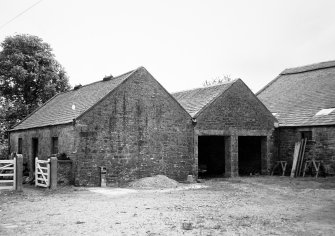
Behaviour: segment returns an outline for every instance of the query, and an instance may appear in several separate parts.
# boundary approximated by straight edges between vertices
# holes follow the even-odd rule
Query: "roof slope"
[[[172,94],[175,98],[182,106],[193,118],[196,117],[209,105],[218,97],[232,85],[236,80],[230,82],[214,86],[199,88],[173,93]]]
[[[272,81],[257,93],[258,98],[263,102],[272,113],[277,113],[276,117],[279,121],[280,126],[304,126],[327,125],[331,125],[335,124],[335,111],[334,111],[327,115],[315,115],[322,109],[335,108],[335,61],[330,61],[311,65],[284,70],[279,76]]]
[[[26,129],[55,125],[70,123],[102,99],[116,88],[132,74],[136,70],[134,70],[117,77],[115,77],[107,81],[100,81],[80,87],[79,89],[61,93],[55,96],[32,113],[20,123],[13,128],[12,131]]]
[[[328,68],[335,67],[335,61],[329,61],[325,62],[322,62],[308,65],[299,67],[285,69],[284,71],[279,74],[283,75],[288,74],[293,74],[298,73],[305,72],[322,69]]]

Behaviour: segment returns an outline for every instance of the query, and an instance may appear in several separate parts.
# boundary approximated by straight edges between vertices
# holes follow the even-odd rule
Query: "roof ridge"
[[[110,91],[104,96],[89,107],[75,118],[76,119],[80,118],[82,116],[87,112],[90,110],[103,100],[108,96],[120,86],[128,80],[131,75],[132,75],[141,68],[145,68],[143,67],[140,67],[136,68],[136,69],[123,74],[117,77],[114,78],[116,78],[126,75],[127,75],[126,78],[113,89]],[[129,73],[128,75],[126,74]],[[97,81],[100,82],[102,81]]]
[[[325,108],[335,106],[335,96],[334,92],[335,86],[335,82],[334,78],[335,72],[335,61],[329,61],[301,67],[298,67],[298,69],[286,70],[280,74],[257,93],[256,94],[257,96],[271,112],[279,113],[276,117],[280,124],[280,127],[291,126],[303,126],[326,125],[335,124],[335,115],[333,114],[317,117],[315,115],[321,108]]]
[[[222,83],[214,85],[207,86],[194,88],[190,89],[181,90],[181,91],[172,92],[171,94],[175,94],[185,92],[187,92],[199,89],[204,89],[214,87],[218,87],[224,85],[231,84],[237,81],[240,78],[238,78],[236,79]]]
[[[79,89],[75,90],[73,89],[66,91],[58,93],[57,95],[63,94],[76,91],[84,87],[85,87],[98,83],[103,82],[107,82],[105,81],[99,80],[88,84],[82,85]],[[137,68],[133,70],[131,70],[125,73],[119,75],[115,77],[111,78],[111,80],[106,81],[112,81],[129,73],[129,74],[140,68],[141,67]],[[48,102],[48,101],[46,102],[40,107],[44,106],[44,104]],[[31,112],[34,113],[34,112],[35,111]]]
[[[129,74],[133,72],[138,69],[139,68],[132,70],[122,74],[115,77],[112,77],[111,80],[108,81],[112,81],[119,78],[120,77],[121,77],[129,73]],[[104,82],[109,82],[107,81],[97,80],[99,81],[95,81],[91,83],[87,84],[81,86],[80,88],[86,87],[94,84]],[[71,90],[65,92],[75,91],[77,90],[71,89],[73,90]]]
[[[257,96],[269,87],[275,82],[282,76],[291,74],[295,74],[308,72],[312,71],[325,69],[335,67],[335,60],[330,60],[332,61],[327,61],[316,63],[310,64],[303,66],[287,68],[280,72],[278,76],[277,76],[262,88],[255,94]],[[331,65],[326,65],[322,66],[320,65],[325,64],[328,63]],[[312,67],[315,66],[314,68]]]
[[[14,126],[8,131],[12,131],[19,130],[22,128],[17,129],[16,127],[17,127],[23,123],[35,114],[41,109],[49,104],[54,99],[59,96],[64,96],[62,95],[69,96],[75,96],[77,91],[81,91],[80,90],[72,90],[74,89],[67,91],[58,93],[45,102],[39,107],[37,108],[29,114],[21,121]],[[140,68],[137,68],[137,69],[129,71],[118,76],[108,81],[114,81],[117,85],[115,88],[108,92],[106,96],[124,82],[124,80],[127,80],[129,76],[137,70]],[[102,83],[104,81],[100,80],[83,86],[80,88],[84,87],[88,88],[87,87],[94,84]],[[75,118],[77,118],[90,109],[90,107],[85,110],[77,114]],[[91,107],[95,106],[98,103],[103,99],[105,98],[105,96],[93,103]],[[121,80],[123,82],[115,82],[115,80],[123,77],[123,81]]]
[[[305,65],[301,66],[293,67],[284,69],[280,74],[280,75],[293,74],[301,73],[318,70],[330,68],[335,67],[335,60],[329,60],[331,61],[326,61],[315,63]]]

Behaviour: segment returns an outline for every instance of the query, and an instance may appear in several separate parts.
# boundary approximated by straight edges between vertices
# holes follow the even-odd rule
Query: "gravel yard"
[[[317,180],[311,178],[299,179],[291,179],[287,177],[251,177],[249,178],[219,179],[208,180],[198,184],[181,184],[174,188],[152,189],[124,188],[120,189],[110,188],[87,188],[63,187],[53,191],[29,186],[25,186],[23,193],[4,191],[0,192],[0,235],[171,235],[334,235],[335,229],[335,178],[321,178]]]

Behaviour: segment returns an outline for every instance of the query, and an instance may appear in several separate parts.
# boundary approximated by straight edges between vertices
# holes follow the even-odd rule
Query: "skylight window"
[[[330,108],[326,109],[322,109],[318,112],[314,115],[316,116],[323,116],[328,115],[334,111],[335,109],[335,108]]]

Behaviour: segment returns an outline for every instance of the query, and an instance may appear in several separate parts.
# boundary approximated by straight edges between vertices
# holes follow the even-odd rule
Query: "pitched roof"
[[[131,76],[131,74],[137,70],[134,70],[106,81],[98,81],[67,92],[61,93],[55,96],[32,113],[20,123],[10,131],[34,128],[53,125],[66,124],[71,122],[97,103],[117,87],[124,81]]]
[[[175,98],[190,115],[194,118],[196,117],[209,105],[235,82],[238,80],[236,80],[222,84],[219,85],[206,87],[189,90],[173,93],[172,94]]]
[[[306,126],[329,125],[335,124],[335,111],[333,111],[327,115],[316,115],[321,109],[335,108],[335,61],[329,61],[296,68],[286,69],[277,77],[257,93],[258,98],[263,102],[272,113],[277,113],[276,117],[279,121],[279,126]]]
[[[288,74],[292,74],[311,71],[328,68],[335,67],[335,61],[326,61],[328,62],[324,62],[312,64],[304,66],[292,68],[285,69],[284,71],[279,74],[283,75]]]

